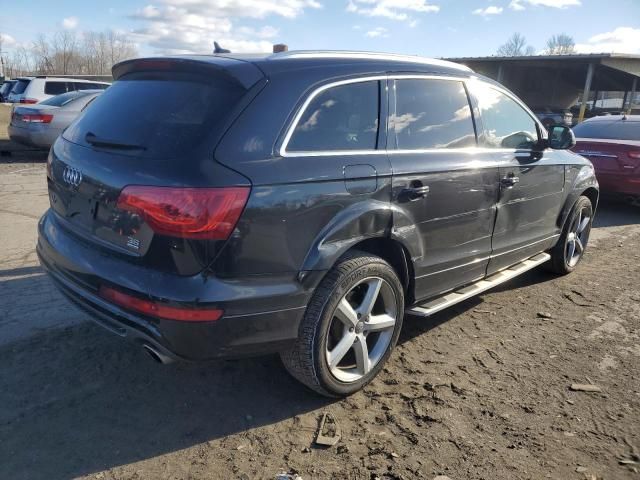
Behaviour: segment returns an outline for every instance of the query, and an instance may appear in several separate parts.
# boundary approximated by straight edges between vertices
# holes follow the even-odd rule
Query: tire
[[[555,273],[563,275],[570,273],[575,269],[581,260],[586,249],[593,220],[593,208],[590,200],[585,196],[581,196],[574,205],[566,221],[561,235],[555,247],[550,251],[551,259],[548,265],[550,270]]]
[[[354,250],[341,257],[333,268],[329,271],[312,296],[299,329],[299,336],[292,348],[280,354],[285,367],[293,377],[314,391],[328,397],[340,397],[347,396],[361,389],[375,377],[389,357],[398,339],[404,313],[404,292],[397,274],[387,262],[377,256]]]

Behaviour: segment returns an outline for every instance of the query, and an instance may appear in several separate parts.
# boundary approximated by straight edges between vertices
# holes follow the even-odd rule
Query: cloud
[[[576,51],[583,53],[629,53],[636,54],[640,53],[640,28],[622,27],[618,27],[612,31],[599,34],[593,36],[585,43],[575,45]]]
[[[502,13],[503,12],[503,8],[492,5],[485,8],[484,9],[480,8],[477,9],[472,12],[474,15],[478,15],[482,16],[486,18],[493,15],[498,15]]]
[[[267,40],[277,37],[278,29],[268,25],[258,29],[236,24],[244,19],[261,19],[272,16],[294,19],[308,9],[317,9],[323,6],[316,0],[161,0],[156,4],[150,4],[136,11],[130,17],[142,23],[141,27],[134,30],[131,37],[134,42],[148,45],[158,53],[168,54],[183,53],[206,53],[211,52],[214,39],[223,47],[235,52],[271,52],[272,42]]]
[[[7,34],[0,33],[0,44],[1,44],[3,48],[9,48],[14,46],[17,45],[17,41],[11,35]]]
[[[371,17],[382,17],[394,20],[402,21],[411,19],[410,13],[436,13],[440,10],[439,6],[429,4],[427,0],[349,0],[347,11]]]
[[[581,6],[581,0],[511,0],[509,7],[513,10],[518,11],[525,10],[525,4],[532,6],[538,6],[556,8],[562,9],[573,6]]]
[[[70,30],[74,29],[78,26],[79,22],[78,18],[74,16],[69,16],[71,17],[67,17],[62,20],[62,27],[65,29]]]
[[[370,30],[365,33],[365,36],[370,38],[374,38],[378,37],[385,38],[389,36],[388,31],[386,28],[382,27],[377,27],[376,29]]]

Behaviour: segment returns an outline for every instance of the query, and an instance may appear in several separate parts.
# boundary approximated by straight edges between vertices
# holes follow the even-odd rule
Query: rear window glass
[[[61,106],[73,100],[78,98],[83,95],[76,92],[69,92],[67,93],[61,94],[41,102],[39,103],[43,105],[56,106]]]
[[[475,146],[476,140],[471,111],[463,83],[459,81],[427,79],[396,80],[396,112],[389,117],[389,129],[395,133],[396,148],[412,150],[421,149],[456,148]]]
[[[576,125],[573,130],[576,137],[583,138],[615,139],[640,141],[640,121],[617,120],[617,121],[589,121]]]
[[[18,80],[11,91],[12,94],[23,94],[30,82],[30,80]]]
[[[309,104],[300,118],[286,148],[289,152],[311,151],[315,152],[325,151],[369,150],[376,149],[378,129],[379,105],[379,87],[377,81],[369,81],[333,87],[317,95]]]
[[[58,81],[45,81],[45,88],[44,92],[48,95],[58,95],[67,92],[67,83]]]
[[[218,77],[194,75],[176,72],[168,73],[140,73],[124,75],[100,95],[77,123],[72,124],[65,132],[64,137],[69,141],[87,146],[110,145],[117,150],[121,146],[121,153],[152,158],[181,158],[198,147],[226,118],[229,112],[245,92],[241,86]]]

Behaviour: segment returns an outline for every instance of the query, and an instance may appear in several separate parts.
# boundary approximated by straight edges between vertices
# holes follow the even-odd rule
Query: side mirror
[[[575,135],[572,130],[568,127],[560,125],[556,125],[548,128],[548,146],[553,149],[560,150],[569,149],[576,145]]]

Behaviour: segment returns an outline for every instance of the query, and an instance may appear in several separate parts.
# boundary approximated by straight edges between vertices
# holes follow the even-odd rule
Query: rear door
[[[491,151],[499,167],[499,198],[492,242],[492,257],[487,270],[488,275],[549,248],[559,233],[557,221],[563,203],[564,179],[564,167],[551,150],[538,151],[541,127],[534,117],[516,98],[492,85],[481,82],[471,82],[470,86],[478,106],[482,131],[481,144]]]
[[[394,173],[393,182],[393,203],[405,218],[395,215],[394,228],[403,229],[401,221],[407,222],[408,228],[415,228],[420,240],[422,253],[414,259],[416,300],[424,299],[484,277],[491,249],[491,237],[494,223],[498,183],[498,168],[491,156],[477,149],[473,116],[464,82],[458,79],[421,77],[415,78],[400,77],[394,80],[390,110],[388,150]]]

